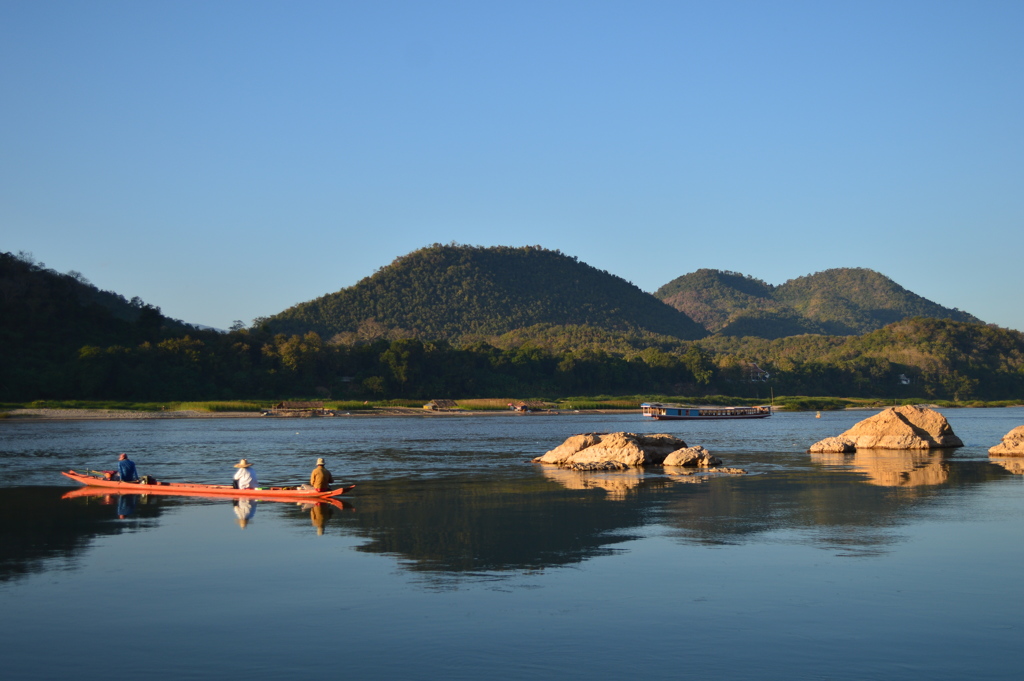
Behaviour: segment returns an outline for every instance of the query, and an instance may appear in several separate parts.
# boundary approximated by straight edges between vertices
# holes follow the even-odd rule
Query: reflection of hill
[[[902,450],[869,449],[859,450],[853,454],[810,454],[812,461],[820,464],[846,466],[866,474],[869,483],[889,487],[904,486],[909,487],[946,484],[948,477],[948,467],[945,461],[950,452],[941,450],[920,451]]]
[[[0,488],[0,581],[5,581],[43,570],[46,561],[54,560],[73,561],[96,537],[118,534],[138,527],[138,522],[116,522],[118,508],[115,503],[105,505],[101,499],[61,500],[61,495],[67,488],[40,487]],[[153,519],[161,512],[157,505],[138,504],[132,517],[138,519]]]
[[[397,555],[410,561],[412,569],[461,572],[481,570],[527,569],[570,564],[610,552],[610,546],[630,539],[625,533],[643,523],[646,506],[633,496],[611,504],[605,496],[570,489],[539,479],[505,481],[486,478],[478,480],[412,481],[392,481],[382,490],[372,489],[370,484],[362,487],[357,513],[343,515],[339,523],[358,526],[357,532],[372,540],[360,550]]]

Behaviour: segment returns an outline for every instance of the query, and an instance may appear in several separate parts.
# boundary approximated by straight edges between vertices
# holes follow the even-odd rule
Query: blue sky
[[[871,267],[920,295],[1008,328],[1024,329],[1019,271],[1024,238],[1024,2],[682,2],[253,2],[0,1],[0,251],[27,251],[56,271],[78,270],[98,286],[160,306],[171,317],[224,328],[351,285],[402,255],[435,242],[481,245],[537,245],[562,251],[652,292],[675,277],[705,267],[737,271],[775,283],[833,267]]]

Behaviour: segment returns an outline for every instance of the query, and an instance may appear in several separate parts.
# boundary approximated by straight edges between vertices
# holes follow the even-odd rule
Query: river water
[[[363,415],[330,419],[231,419],[0,422],[0,668],[4,679],[97,679],[129,674],[151,679],[292,678],[405,679],[1017,679],[1024,620],[1024,467],[988,458],[987,449],[1024,420],[1024,408],[986,410],[942,410],[966,447],[923,454],[879,453],[824,457],[805,453],[811,443],[844,430],[871,412],[777,414],[766,421],[645,423],[639,415],[508,415],[384,418]],[[252,460],[262,483],[298,483],[322,456],[338,480],[358,485],[341,507],[159,496],[63,496],[74,488],[58,471],[114,468],[117,453],[128,452],[143,474],[176,481],[227,482],[239,458]],[[747,476],[679,477],[662,471],[578,474],[528,462],[575,433],[619,430],[673,433],[748,471]]]

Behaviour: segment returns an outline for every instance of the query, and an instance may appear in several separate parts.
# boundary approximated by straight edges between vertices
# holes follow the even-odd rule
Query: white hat
[[[253,466],[244,458],[239,461],[240,462],[233,467],[237,468],[247,468]]]
[[[321,465],[325,465],[325,462],[323,458],[318,458],[316,464],[316,465],[320,466]]]

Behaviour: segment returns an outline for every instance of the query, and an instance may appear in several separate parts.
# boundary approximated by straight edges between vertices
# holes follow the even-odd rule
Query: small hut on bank
[[[325,415],[329,413],[324,407],[323,401],[283,401],[276,404],[270,409],[269,414],[276,416],[314,416]]]
[[[447,399],[436,399],[429,402],[423,406],[423,409],[430,411],[450,411],[459,409],[457,402],[455,400]]]

